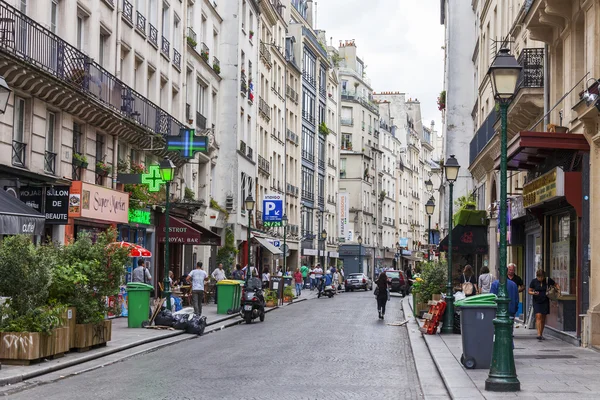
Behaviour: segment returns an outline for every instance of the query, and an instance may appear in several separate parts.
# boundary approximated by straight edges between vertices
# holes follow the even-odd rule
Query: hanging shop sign
[[[564,188],[564,171],[557,167],[549,172],[524,185],[523,190],[523,206],[526,208],[535,206],[552,200],[565,195]]]
[[[52,224],[63,225],[68,223],[69,190],[69,186],[54,186],[52,187],[22,187],[20,190],[20,199],[30,207],[45,215],[45,224]]]
[[[151,215],[150,211],[143,210],[129,209],[128,218],[130,224],[139,224],[150,225],[151,223]]]
[[[338,223],[339,225],[338,230],[339,234],[338,241],[341,243],[352,241],[353,239],[352,231],[349,228],[349,193],[338,193]]]

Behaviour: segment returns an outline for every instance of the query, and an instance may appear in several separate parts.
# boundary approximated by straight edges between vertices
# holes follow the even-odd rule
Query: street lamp
[[[282,218],[282,224],[284,229],[284,233],[283,240],[284,238],[283,248],[284,252],[283,253],[283,265],[284,275],[287,271],[286,267],[287,251],[286,238],[288,219],[287,214],[284,214]]]
[[[326,245],[327,233],[325,229],[323,229],[321,233],[321,237],[323,244],[323,253],[322,258],[326,259],[325,260],[325,262],[323,264],[323,268],[325,271],[327,259],[326,256]]]
[[[175,170],[175,166],[171,160],[166,156],[159,164],[159,171],[161,178],[165,183],[166,190],[165,211],[165,248],[164,271],[164,277],[163,282],[164,288],[163,295],[166,299],[167,305],[167,309],[171,310],[171,292],[169,282],[169,251],[170,243],[169,239],[170,199],[170,183],[174,180]]]
[[[449,159],[445,162],[444,168],[447,180],[449,184],[449,194],[448,231],[448,249],[446,298],[445,300],[447,304],[445,312],[443,325],[441,333],[448,334],[453,333],[454,315],[454,302],[452,282],[452,254],[453,206],[453,186],[458,176],[460,166],[454,155],[451,155]]]
[[[363,271],[362,258],[362,237],[359,235],[357,239],[357,241],[359,245],[359,273],[362,273]]]
[[[435,204],[433,196],[432,195],[425,205],[426,214],[428,215],[428,246],[429,244],[428,252],[428,256],[430,262],[431,260],[431,216],[433,215],[435,208]]]
[[[500,214],[499,277],[499,287],[497,301],[497,315],[493,322],[495,331],[492,359],[489,375],[485,383],[485,389],[491,391],[520,391],[520,383],[517,378],[512,343],[512,322],[509,317],[508,306],[510,301],[507,290],[507,137],[507,109],[514,96],[517,88],[517,84],[522,68],[514,57],[510,53],[508,49],[501,49],[489,69],[490,79],[494,96],[500,107],[501,128],[500,145]]]
[[[12,91],[6,82],[4,78],[0,76],[0,114],[4,114],[6,110],[10,94]]]
[[[425,181],[426,191],[430,193],[433,192],[433,181],[432,183],[431,179],[427,179],[429,180]]]
[[[248,213],[247,237],[247,268],[246,279],[247,285],[252,273],[251,269],[250,260],[250,251],[251,229],[251,214],[255,205],[255,201],[250,193],[245,200],[245,207]]]

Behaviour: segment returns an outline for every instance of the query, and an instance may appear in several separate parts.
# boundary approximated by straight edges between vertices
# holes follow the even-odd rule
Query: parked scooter
[[[240,312],[246,323],[250,324],[253,319],[259,318],[262,323],[265,318],[265,301],[262,288],[261,287],[261,281],[257,278],[253,278],[249,280],[248,284],[243,293],[241,302],[242,307]]]

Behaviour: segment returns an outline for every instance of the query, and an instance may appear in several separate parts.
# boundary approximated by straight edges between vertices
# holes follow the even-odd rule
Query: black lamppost
[[[246,277],[246,282],[247,284],[252,274],[250,258],[251,246],[250,242],[251,238],[251,214],[255,205],[255,201],[250,193],[245,200],[245,207],[248,213],[247,237],[247,257],[248,261]]]
[[[433,215],[435,208],[435,204],[433,196],[432,195],[425,205],[426,214],[428,215],[428,246],[429,244],[428,251],[428,258],[430,262],[431,260],[431,216]]]
[[[323,256],[321,256],[325,259],[325,263],[323,265],[324,272],[327,267],[327,262],[326,245],[327,233],[325,229],[323,229],[321,233],[321,237],[323,244]]]
[[[494,96],[500,107],[501,128],[500,145],[500,191],[499,226],[500,234],[499,257],[499,286],[497,302],[497,314],[494,320],[494,341],[492,359],[489,375],[485,383],[485,389],[491,391],[520,391],[520,383],[517,378],[512,343],[512,322],[509,317],[508,308],[510,301],[507,290],[507,137],[507,109],[514,96],[522,67],[510,53],[508,49],[501,49],[489,69],[490,79]]]
[[[425,181],[426,191],[430,193],[434,192],[433,191],[433,181],[432,183],[431,179],[427,179],[429,180]]]
[[[452,280],[452,250],[453,210],[453,186],[458,176],[460,166],[454,155],[451,155],[449,159],[445,162],[444,168],[447,180],[449,184],[449,201],[448,224],[448,255],[446,296],[445,300],[447,304],[445,312],[443,325],[441,333],[448,334],[453,333],[454,315],[454,303]]]
[[[166,299],[167,309],[171,310],[171,292],[169,282],[169,249],[170,245],[169,236],[170,202],[170,183],[174,180],[175,170],[175,166],[171,160],[166,156],[159,164],[159,171],[162,179],[165,183],[166,192],[165,209],[165,248],[164,271],[163,285],[164,285],[163,295]]]
[[[287,229],[288,219],[287,214],[284,214],[282,218],[282,224],[284,229],[284,233],[283,240],[284,238],[283,249],[283,267],[284,275],[287,271],[286,263],[287,257],[287,250],[286,239]]]
[[[362,237],[359,235],[357,239],[357,241],[359,245],[359,273],[362,273],[363,271],[362,258]]]

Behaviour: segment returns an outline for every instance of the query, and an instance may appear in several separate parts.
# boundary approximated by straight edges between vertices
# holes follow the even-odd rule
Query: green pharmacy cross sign
[[[195,130],[193,129],[181,128],[178,136],[167,136],[167,150],[171,152],[178,152],[184,159],[192,159],[197,152],[208,153],[208,136],[195,136]]]
[[[141,174],[141,183],[148,185],[148,190],[151,192],[158,192],[160,189],[160,185],[165,184],[165,182],[162,178],[160,173],[160,169],[159,165],[152,165],[148,167],[148,173]]]

